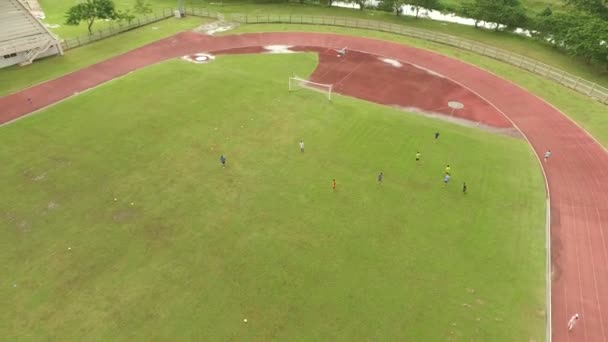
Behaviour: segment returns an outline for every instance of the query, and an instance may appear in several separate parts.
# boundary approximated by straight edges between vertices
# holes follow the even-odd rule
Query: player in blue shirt
[[[444,187],[447,186],[447,185],[450,180],[451,176],[449,174],[445,174],[444,179]]]

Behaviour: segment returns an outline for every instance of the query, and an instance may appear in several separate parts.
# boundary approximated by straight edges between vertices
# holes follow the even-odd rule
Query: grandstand
[[[35,59],[56,54],[63,54],[60,42],[28,9],[20,0],[0,0],[0,68],[16,64],[25,65],[30,64]]]

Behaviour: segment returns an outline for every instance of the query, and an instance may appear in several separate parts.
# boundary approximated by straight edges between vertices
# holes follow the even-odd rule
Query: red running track
[[[294,50],[318,51],[319,55],[319,65],[310,77],[315,82],[333,84],[334,91],[381,104],[403,107],[434,114],[452,115],[495,128],[513,128],[512,123],[497,109],[472,91],[435,72],[406,62],[367,53],[352,51],[343,56],[337,55],[334,49],[306,47],[299,47]],[[463,103],[465,108],[453,112],[447,103],[454,100]]]
[[[250,48],[255,52],[260,46],[275,45],[314,46],[320,48],[338,48],[346,46],[352,51],[368,52],[406,62],[441,74],[474,92],[501,111],[524,133],[540,159],[546,149],[551,148],[554,154],[544,167],[551,196],[552,300],[553,342],[608,341],[608,230],[608,152],[578,126],[553,107],[519,87],[494,75],[462,62],[430,52],[384,41],[348,36],[306,33],[268,33],[210,37],[192,33],[181,33],[46,83],[0,98],[0,123],[6,122],[63,99],[71,95],[153,63],[197,52]],[[574,330],[569,333],[565,324],[575,311],[582,316]]]

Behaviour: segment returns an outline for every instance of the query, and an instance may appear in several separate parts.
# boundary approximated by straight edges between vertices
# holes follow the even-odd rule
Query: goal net
[[[294,75],[293,77],[289,77],[289,92],[295,91],[301,89],[308,89],[318,91],[327,94],[328,100],[331,100],[333,85],[331,84],[326,84],[318,83],[303,79]]]

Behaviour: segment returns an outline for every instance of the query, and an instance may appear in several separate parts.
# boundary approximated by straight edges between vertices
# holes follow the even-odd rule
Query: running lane
[[[319,48],[340,48],[346,46],[350,49],[396,59],[436,72],[456,81],[475,92],[502,111],[527,137],[539,158],[547,148],[553,150],[553,156],[544,166],[551,197],[551,232],[553,277],[552,306],[553,342],[608,341],[608,181],[608,152],[574,123],[554,108],[516,85],[468,64],[427,51],[384,41],[348,36],[306,33],[265,33],[210,37],[192,33],[181,33],[62,77],[4,97],[0,98],[0,123],[9,121],[82,91],[150,64],[192,53],[259,47],[269,45],[313,46]],[[565,325],[573,313],[579,313],[582,318],[570,334]],[[361,87],[374,87],[370,83],[357,85]]]

